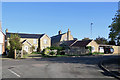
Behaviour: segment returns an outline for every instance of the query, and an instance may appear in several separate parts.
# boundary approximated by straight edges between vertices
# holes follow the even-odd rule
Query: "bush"
[[[32,47],[31,46],[32,49],[32,53],[35,48],[35,46],[33,44]]]
[[[57,55],[61,55],[61,51],[65,49],[62,47],[55,47],[54,46],[46,48],[52,50],[57,50]]]
[[[103,54],[105,53],[95,52],[91,54],[94,55],[99,54]]]
[[[48,53],[51,55],[54,55],[56,53],[52,51],[53,52]]]
[[[40,54],[40,52],[33,52],[30,54]]]
[[[65,55],[65,52],[62,51],[60,54],[61,55]]]
[[[51,49],[45,48],[47,49],[43,49],[42,54],[44,57],[45,55],[49,56],[50,50]]]
[[[89,46],[87,47],[90,53],[92,53],[92,48],[93,47]]]
[[[24,49],[23,51],[23,55],[24,55],[28,54]]]
[[[51,46],[53,47],[49,47],[46,49],[55,50],[63,50],[63,47],[57,47]]]

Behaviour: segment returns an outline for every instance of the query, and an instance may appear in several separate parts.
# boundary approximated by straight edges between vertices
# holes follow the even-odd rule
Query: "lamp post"
[[[93,23],[91,23],[91,40],[92,38],[92,27]]]
[[[92,39],[92,27],[93,23],[91,23],[91,41]],[[93,51],[92,42],[91,45],[91,54]]]

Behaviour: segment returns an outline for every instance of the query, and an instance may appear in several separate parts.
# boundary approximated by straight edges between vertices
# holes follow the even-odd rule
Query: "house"
[[[90,52],[88,48],[90,45],[92,48],[92,54],[94,52],[98,52],[99,48],[98,50],[99,46],[94,40],[73,40],[69,41],[63,42],[69,46],[69,49],[66,50],[66,54],[67,53],[71,55],[75,55],[86,54]]]
[[[32,52],[32,46],[36,47],[35,48],[34,51],[36,51],[40,50],[41,51],[46,48],[51,46],[51,38],[47,37],[49,36],[45,34],[34,34],[20,33],[14,33],[8,32],[8,29],[6,29],[6,38],[7,42],[6,43],[6,47],[9,46],[10,46],[9,41],[10,35],[13,34],[18,34],[20,37],[20,41],[23,45],[22,44],[22,48],[25,52],[30,53]]]
[[[114,44],[113,48],[114,50],[113,54],[117,54],[120,55],[120,46],[115,46]]]
[[[66,49],[66,53],[70,54],[74,55],[72,54],[77,54],[77,55],[81,54],[85,54],[90,52],[88,49],[89,46],[93,47],[92,48],[92,53],[97,52],[99,52],[107,54],[113,53],[114,54],[120,54],[120,46],[110,45],[101,44],[97,44],[96,41],[92,40],[69,40],[71,41],[66,41],[63,43],[64,45],[69,47],[69,49]]]
[[[0,55],[2,55],[5,51],[5,35],[2,31],[1,22],[0,23]]]
[[[59,34],[51,37],[51,42],[52,46],[59,46],[59,45],[63,43],[61,42],[67,41],[74,40],[73,35],[72,37],[71,32],[68,28],[68,31],[66,33],[62,33],[61,30],[57,33]]]

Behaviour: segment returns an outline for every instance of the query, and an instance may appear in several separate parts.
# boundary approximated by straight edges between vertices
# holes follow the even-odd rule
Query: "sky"
[[[99,36],[102,37],[104,37],[108,39],[109,31],[109,30],[108,26],[112,23],[112,19],[118,9],[118,3],[116,2],[3,2],[2,5],[2,28],[4,33],[6,28],[7,28],[9,32],[29,33],[31,33],[41,34],[45,33],[50,37],[58,34],[59,29],[60,31],[61,29],[62,33],[67,32],[68,28],[70,29],[71,33],[75,38],[82,39],[85,37],[88,37],[94,39]],[[91,34],[91,30],[90,26],[91,22],[93,23],[92,30],[92,37]]]

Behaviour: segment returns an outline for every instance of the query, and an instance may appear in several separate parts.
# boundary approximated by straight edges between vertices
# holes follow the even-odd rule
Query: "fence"
[[[14,53],[14,57],[15,59],[19,58],[23,58],[23,50],[17,50],[15,49]]]

